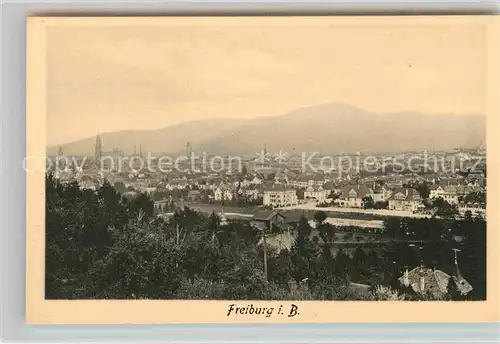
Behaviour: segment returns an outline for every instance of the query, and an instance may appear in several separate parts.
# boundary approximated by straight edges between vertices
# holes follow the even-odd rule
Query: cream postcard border
[[[499,320],[500,306],[498,297],[499,235],[499,213],[500,187],[498,179],[500,140],[494,131],[499,127],[500,97],[499,93],[500,71],[500,22],[496,16],[402,16],[382,17],[28,17],[27,22],[27,153],[27,157],[46,157],[46,27],[51,26],[200,26],[209,25],[226,26],[295,25],[299,26],[316,25],[393,25],[397,26],[414,25],[483,25],[487,33],[487,136],[488,172],[487,293],[487,300],[472,302],[414,302],[308,301],[295,302],[283,301],[229,301],[109,300],[44,300],[45,222],[44,211],[45,207],[44,193],[45,189],[44,166],[36,166],[36,159],[27,159],[26,213],[27,219],[26,321],[31,324],[126,324],[193,323],[262,323],[393,322],[490,322]],[[232,303],[243,306],[251,303],[255,306],[276,307],[283,305],[284,309],[295,303],[299,309],[299,315],[294,317],[274,316],[268,318],[252,315],[227,316],[228,307]]]

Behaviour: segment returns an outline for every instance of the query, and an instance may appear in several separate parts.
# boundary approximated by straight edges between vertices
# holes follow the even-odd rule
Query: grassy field
[[[185,202],[185,206],[186,206],[204,213],[211,213],[215,211],[216,213],[220,213],[223,208],[225,213],[235,213],[248,214],[252,214],[260,208],[257,206],[248,207],[226,206],[222,206],[219,204],[205,204]]]
[[[258,209],[262,209],[262,206],[241,207],[233,206],[222,206],[218,204],[185,203],[185,205],[193,209],[209,214],[213,212],[219,213],[223,210],[226,215],[242,214],[243,215],[253,215]],[[385,216],[375,214],[357,213],[331,211],[324,211],[329,219],[343,219],[363,221],[367,223],[373,220],[373,228],[380,228],[381,221],[384,220]],[[281,212],[285,217],[298,220],[302,214],[309,220],[313,219],[314,214],[319,210],[301,209],[280,209]]]
[[[325,213],[328,217],[337,218],[353,219],[360,220],[382,220],[387,217],[385,216],[375,214],[359,213],[340,212],[332,211],[324,211]],[[305,212],[313,214],[317,212],[319,210],[306,210]]]

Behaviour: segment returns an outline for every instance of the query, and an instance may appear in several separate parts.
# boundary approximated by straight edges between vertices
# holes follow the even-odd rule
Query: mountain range
[[[193,151],[197,154],[239,155],[246,154],[253,155],[265,146],[268,151],[276,152],[280,150],[291,153],[308,152],[319,152],[327,154],[355,152],[396,152],[412,150],[450,150],[461,147],[474,148],[484,144],[486,133],[486,116],[474,114],[468,115],[445,114],[441,115],[431,115],[415,112],[375,113],[344,104],[331,103],[320,106],[301,108],[280,116],[255,118],[246,120],[232,119],[212,119],[189,122],[154,130],[132,130],[104,133],[100,134],[104,153],[116,148],[128,154],[141,147],[144,153],[149,152],[153,154],[183,154],[186,150],[186,143],[190,141]],[[94,155],[95,136],[61,145],[64,155]],[[48,147],[48,155],[56,154],[60,147]]]

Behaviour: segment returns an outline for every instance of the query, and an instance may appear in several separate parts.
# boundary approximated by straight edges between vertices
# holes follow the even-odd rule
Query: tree
[[[426,199],[429,197],[430,193],[430,185],[425,181],[419,183],[418,182],[416,186],[415,184],[415,188],[419,193],[422,199]]]
[[[324,243],[330,244],[334,241],[335,237],[336,229],[332,224],[328,223],[320,223],[317,228],[319,231],[319,236],[320,236]]]
[[[363,198],[362,197],[363,208],[366,209],[370,209],[374,208],[375,204],[372,197],[371,196],[367,196]]]
[[[486,204],[486,193],[482,192],[470,192],[465,198],[465,202],[469,203],[478,204]]]
[[[466,233],[466,238],[461,248],[459,260],[460,272],[474,288],[467,296],[479,300],[486,300],[486,278],[487,274],[486,269],[487,239],[486,221],[481,218],[474,218],[472,222],[467,222],[465,226],[461,229]]]
[[[333,270],[335,275],[346,278],[348,270],[351,263],[351,260],[347,254],[341,249],[337,252],[333,264]]]
[[[354,253],[352,260],[352,269],[351,274],[350,272],[351,277],[356,277],[357,280],[361,280],[362,276],[366,274],[366,268],[367,257],[365,253],[361,248],[357,247]]]
[[[216,235],[217,235],[220,224],[220,217],[213,211],[209,218],[209,222],[208,227],[209,230],[212,235],[212,243],[214,243]]]
[[[80,190],[77,182],[63,183],[53,178],[49,173],[46,178],[46,298],[63,298],[88,297],[99,290],[99,280],[91,271],[106,255],[112,243],[111,227],[118,231],[122,230],[129,220],[129,214],[120,196],[109,183],[105,181],[100,189],[95,192],[91,190]]]
[[[246,176],[248,173],[247,168],[245,164],[243,164],[241,172],[241,176]]]
[[[117,192],[122,193],[126,192],[127,190],[127,188],[126,188],[124,183],[120,181],[114,183],[114,188],[115,188]]]
[[[333,199],[331,200],[335,200],[339,198],[340,196],[340,194],[336,192],[334,191],[336,190],[332,190],[329,194],[328,198]]]
[[[302,189],[298,189],[297,191],[296,189],[297,198],[300,199],[304,199],[304,190]]]
[[[390,237],[394,238],[401,235],[401,221],[399,217],[388,217],[384,219],[383,228],[384,233],[385,233]]]
[[[448,203],[447,201],[438,201],[437,203],[437,207],[436,211],[433,216],[436,216],[446,218],[451,218],[455,217],[459,213],[456,205]]]
[[[317,214],[315,231],[323,240],[315,242],[310,239],[312,230],[305,215],[298,220],[296,243],[291,249],[270,253],[268,259],[268,280],[264,281],[262,247],[257,245],[262,233],[247,220],[233,220],[221,227],[217,213],[204,214],[187,207],[177,208],[171,218],[152,217],[147,213],[153,203],[145,195],[129,200],[124,198],[106,181],[99,190],[81,190],[78,183],[61,182],[48,174],[46,178],[46,299],[174,299],[191,298],[210,299],[359,300],[367,297],[352,293],[349,288],[349,278],[372,285],[384,284],[393,289],[399,285],[398,279],[404,266],[414,266],[422,260],[431,263],[435,261],[447,269],[454,267],[451,249],[457,245],[444,233],[464,236],[465,240],[460,245],[460,271],[474,288],[467,299],[486,299],[486,223],[484,219],[472,216],[466,219],[411,219],[387,218],[384,223],[386,233],[398,238],[381,248],[380,256],[372,251],[367,255],[359,248],[352,259],[341,250],[335,255],[337,251],[330,243],[335,240],[335,226],[325,222],[324,215]],[[424,242],[422,250],[412,249],[404,240],[408,234]],[[426,298],[404,292],[408,298],[418,300]]]
[[[220,225],[220,217],[213,211],[209,217],[209,230],[211,233],[217,231]]]
[[[297,228],[298,232],[298,238],[302,238],[309,237],[309,236],[311,232],[311,228],[308,222],[306,217],[303,215],[302,214],[299,220]]]
[[[150,198],[146,195],[146,194],[142,193],[135,197],[133,198],[128,201],[128,208],[132,213],[137,214],[138,214],[141,209],[148,217],[153,216],[154,210],[154,204]]]
[[[326,213],[322,211],[319,211],[315,213],[313,217],[317,224],[322,224],[327,218],[327,217]]]
[[[184,248],[176,245],[172,237],[166,236],[154,226],[148,222],[132,221],[124,231],[112,230],[113,240],[113,246],[100,265],[96,265],[92,273],[97,277],[104,277],[100,283],[101,287],[99,292],[106,298],[113,298],[140,299],[144,298],[163,299],[173,298],[180,283],[180,275],[175,272],[182,263],[185,252]]]
[[[387,209],[388,207],[388,201],[377,201],[374,205],[373,209]]]
[[[454,301],[464,300],[465,298],[464,297],[458,288],[456,281],[453,277],[449,277],[447,283],[447,298]]]
[[[288,286],[288,281],[290,281],[294,274],[293,270],[293,266],[291,263],[292,257],[290,252],[286,250],[282,250],[277,256],[272,256],[268,261],[268,266],[269,280],[275,282],[284,286]]]
[[[297,282],[305,278],[311,278],[314,274],[313,264],[316,256],[320,254],[320,248],[310,240],[311,228],[307,220],[304,215],[301,215],[297,229],[298,235],[294,246],[292,250],[292,262],[295,266],[294,273],[294,277]]]
[[[437,208],[441,207],[446,201],[441,197],[437,197],[432,200],[432,207]]]
[[[378,285],[373,292],[373,296],[374,300],[381,301],[400,301],[405,300],[405,294],[400,294],[398,291],[386,286]]]

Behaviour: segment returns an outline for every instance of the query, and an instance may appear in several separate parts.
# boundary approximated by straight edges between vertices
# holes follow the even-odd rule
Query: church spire
[[[97,164],[100,164],[100,162],[102,154],[102,144],[100,136],[99,131],[98,131],[96,136],[95,147],[94,157]]]
[[[223,204],[221,206],[221,212],[219,216],[219,224],[223,226],[228,224],[228,222],[227,218],[224,213]]]

